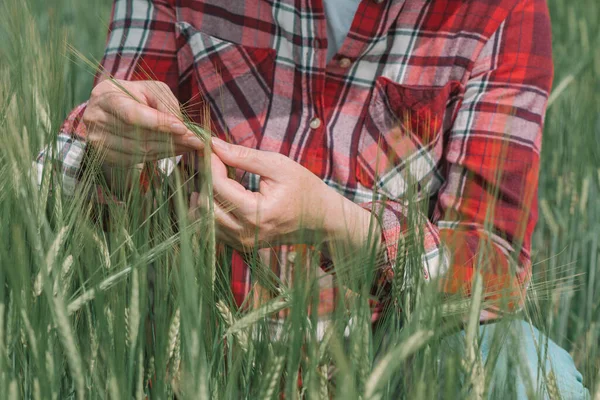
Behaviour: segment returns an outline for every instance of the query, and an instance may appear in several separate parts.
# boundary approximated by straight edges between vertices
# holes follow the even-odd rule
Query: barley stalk
[[[17,384],[17,381],[14,379],[12,379],[9,386],[8,393],[8,398],[11,400],[19,400],[19,392]]]
[[[34,330],[29,319],[27,313],[23,307],[21,310],[21,316],[26,333],[28,337],[32,352],[33,357],[37,360],[38,358],[38,350],[37,341]]]
[[[209,398],[209,383],[210,381],[207,369],[205,363],[204,354],[200,354],[200,345],[197,331],[192,330],[192,356],[194,361],[194,365],[198,365],[198,360],[201,359],[199,370],[199,376],[197,390],[195,391],[197,395],[201,398]]]
[[[38,377],[34,378],[33,387],[33,399],[36,400],[41,400],[42,398],[40,385]]]
[[[9,299],[7,315],[6,332],[6,354],[8,358],[12,346],[13,338],[14,322],[16,318],[14,311],[14,306],[13,293],[12,290],[9,294]]]
[[[45,361],[46,373],[48,377],[53,378],[55,373],[55,368],[53,355],[51,349],[53,350],[49,344],[49,348],[46,350],[45,355]],[[50,339],[49,342],[51,342]],[[54,393],[53,396],[54,398]]]
[[[205,167],[204,165],[205,185],[205,189],[207,193],[208,203],[208,243],[209,247],[208,252],[209,258],[208,262],[209,270],[209,274],[211,285],[211,290],[214,291],[214,287],[216,276],[216,246],[214,204],[212,200],[214,195],[212,185],[212,175],[210,172],[210,163],[212,150],[210,145],[204,146],[204,159]],[[210,121],[210,114],[205,115],[205,120]]]
[[[96,360],[99,348],[99,344],[97,339],[97,335],[95,329],[92,328],[91,331],[90,335],[91,347],[91,351],[89,365],[90,375],[94,376]]]
[[[48,172],[52,170],[49,161],[47,159],[42,172],[43,173],[42,180],[39,190],[40,194],[39,199],[39,205],[37,209],[38,213],[38,225],[41,230],[43,218],[45,218],[45,212],[48,202],[48,198],[50,191],[51,173]]]
[[[476,272],[472,289],[471,306],[471,310],[465,336],[466,354],[466,358],[463,363],[469,379],[471,389],[470,398],[478,400],[483,400],[485,397],[485,375],[479,352],[478,339],[477,334],[479,326],[480,309],[483,296],[483,279],[480,273]]]
[[[137,377],[136,394],[135,398],[138,400],[142,400],[145,398],[144,395],[144,362],[143,351],[142,347],[139,347],[138,354],[138,368]]]
[[[5,334],[4,330],[5,322],[5,306],[3,302],[0,302],[0,358],[8,357],[6,350]],[[1,366],[1,361],[0,364]]]
[[[118,382],[115,376],[111,374],[111,375],[107,383],[108,383],[108,391],[110,394],[110,398],[115,400],[119,400],[120,398],[120,393],[119,389]]]
[[[139,290],[140,292],[139,286],[138,271],[136,268],[132,273],[132,278],[131,297],[129,310],[130,314],[128,328],[129,326],[129,335],[128,337],[130,345],[132,349],[135,347],[139,331],[140,317]]]
[[[53,288],[53,292],[54,296],[59,295],[59,289],[61,294],[64,298],[69,287],[69,279],[71,270],[74,260],[71,254],[64,261],[61,269],[60,278],[55,280]]]

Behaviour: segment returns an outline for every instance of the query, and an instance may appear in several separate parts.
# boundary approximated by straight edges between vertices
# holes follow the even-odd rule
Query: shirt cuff
[[[86,144],[83,140],[74,139],[70,134],[64,133],[60,133],[54,145],[50,145],[39,154],[35,163],[36,176],[38,186],[42,186],[44,168],[47,160],[58,163],[61,176],[62,176],[62,189],[64,194],[68,196],[73,196],[80,176],[86,151]]]
[[[407,210],[404,205],[396,202],[377,201],[359,204],[362,207],[371,212],[373,216],[377,219],[381,228],[381,235],[382,243],[385,248],[385,259],[379,269],[380,277],[390,281],[393,276],[395,267],[404,269],[402,265],[398,266],[397,263],[402,263],[405,259],[406,246],[402,245],[406,237],[407,225]]]
[[[393,201],[376,201],[359,204],[364,208],[370,211],[379,221],[381,228],[382,242],[385,247],[387,259],[378,269],[376,277],[378,285],[383,286],[388,285],[396,274],[400,274],[403,289],[412,284],[410,280],[413,275],[406,270],[405,266],[409,251],[414,251],[421,255],[420,267],[423,279],[430,281],[447,273],[450,262],[450,253],[441,240],[438,227],[417,209],[410,211],[415,214],[409,218],[408,207],[404,204]]]

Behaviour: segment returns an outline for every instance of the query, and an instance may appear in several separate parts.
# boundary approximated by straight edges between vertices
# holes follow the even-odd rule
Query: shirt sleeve
[[[179,88],[185,88],[185,83],[180,81],[177,59],[177,41],[175,33],[176,14],[170,0],[114,0],[106,46],[100,69],[95,78],[94,86],[106,79],[107,74],[117,79],[133,81],[138,80],[155,80],[165,82],[180,101],[185,103],[187,93]],[[61,128],[55,142],[41,151],[36,160],[38,184],[41,184],[44,166],[49,162],[62,177],[63,193],[72,196],[82,174],[86,152],[86,129],[81,119],[88,103],[83,103],[75,108],[68,116]]]
[[[404,239],[411,237],[409,227],[420,234],[424,253],[422,259],[423,273],[426,280],[437,278],[443,293],[469,295],[476,268],[482,273],[488,313],[492,315],[501,309],[512,311],[522,307],[523,292],[530,279],[531,260],[530,255],[532,234],[537,220],[537,193],[543,120],[553,76],[550,21],[546,4],[543,0],[518,1],[507,18],[490,38],[475,62],[451,130],[447,135],[442,163],[445,171],[445,181],[438,194],[432,216],[409,214],[408,205],[393,201],[366,203],[361,205],[379,217],[388,261],[378,272],[377,282],[380,287],[389,286],[394,274],[403,270],[402,260],[406,249],[415,246]],[[415,221],[422,221],[415,230]]]

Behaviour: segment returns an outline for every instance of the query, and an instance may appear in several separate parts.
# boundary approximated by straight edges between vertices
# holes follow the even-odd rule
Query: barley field
[[[371,253],[350,260],[341,256],[336,266],[340,281],[357,295],[345,299],[344,311],[333,316],[331,327],[319,338],[309,306],[316,302],[317,277],[300,275],[291,288],[257,263],[251,267],[254,279],[277,293],[276,299],[249,311],[237,311],[229,288],[226,257],[215,255],[210,217],[191,225],[180,190],[154,192],[152,202],[134,190],[125,207],[93,208],[87,196],[95,175],[92,162],[74,198],[62,195],[60,181],[46,171],[39,189],[32,163],[41,148],[52,142],[69,110],[89,97],[94,71],[85,61],[101,59],[110,13],[111,0],[1,0],[0,7],[0,399],[191,398],[237,399],[306,398],[378,399],[513,398],[510,380],[502,387],[491,387],[492,365],[481,361],[476,323],[483,300],[475,285],[472,300],[442,298],[419,278],[417,250],[408,254],[406,263],[412,284],[393,283],[394,300],[402,312],[389,312],[381,323],[386,337],[371,333],[368,301]],[[553,22],[555,81],[545,125],[541,172],[539,220],[533,243],[534,275],[525,310],[518,317],[532,323],[571,354],[593,399],[600,400],[600,143],[600,3],[596,0],[548,0]],[[541,380],[529,382],[530,398],[556,398],[554,376],[561,371],[546,371]],[[461,321],[467,321],[462,352],[448,352],[444,337],[456,331]],[[277,340],[269,340],[269,316],[286,308],[289,315]],[[110,216],[110,234],[103,231],[101,220]],[[517,340],[506,323],[508,340]],[[509,361],[518,369],[519,359]]]

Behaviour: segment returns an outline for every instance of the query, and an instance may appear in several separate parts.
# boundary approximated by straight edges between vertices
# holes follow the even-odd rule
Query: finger
[[[243,231],[243,227],[241,223],[231,211],[231,210],[215,201],[213,204],[213,208],[216,226],[220,229],[225,231],[239,235],[239,233]]]
[[[211,154],[211,171],[213,178],[217,176],[220,180],[221,179],[227,178],[227,168],[223,162],[215,153]]]
[[[239,238],[244,229],[242,224],[230,211],[226,206],[224,206],[217,201],[213,201],[212,205],[215,224],[215,232],[217,233],[217,237],[228,238],[227,242],[234,241],[233,238]],[[209,205],[207,201],[202,201],[202,197],[196,192],[194,192],[191,197],[191,201],[189,214],[192,221],[196,221],[201,218],[209,218],[210,214]]]
[[[143,143],[154,142],[159,144],[172,143],[176,145],[187,147],[193,150],[199,151],[204,149],[204,140],[192,134],[183,136],[179,135],[174,135],[162,133],[134,127],[126,127],[118,136],[124,137],[139,141]]]
[[[271,177],[276,170],[280,167],[282,156],[278,153],[263,151],[249,148],[244,146],[234,145],[217,138],[212,138],[212,147],[214,151],[225,164],[256,174],[267,177]]]
[[[188,145],[186,141],[178,142],[162,142],[139,140],[132,139],[125,137],[95,133],[89,137],[88,141],[97,149],[104,148],[112,150],[125,155],[131,156],[151,158],[156,158],[162,156],[169,156],[182,153],[195,151],[197,149]]]
[[[245,252],[254,247],[253,244],[249,246],[245,244],[243,233],[236,231],[229,230],[224,228],[220,226],[216,226],[215,231],[215,236],[217,241],[224,243],[230,246],[234,249]]]
[[[147,105],[152,108],[165,113],[175,115],[180,121],[182,118],[179,102],[169,86],[164,82],[156,80],[148,80],[130,81],[114,79],[110,82],[112,85],[109,91],[116,94],[120,94],[139,103]]]
[[[113,116],[108,116],[104,120],[97,116],[92,122],[88,121],[86,124],[88,131],[88,140],[92,142],[96,141],[100,138],[104,138],[113,137],[113,141],[123,140],[124,146],[131,147],[129,144],[133,142],[137,142],[143,145],[150,142],[154,142],[160,145],[172,143],[176,146],[187,147],[191,150],[202,150],[204,147],[204,141],[196,136],[183,136],[166,134],[139,128],[129,127],[123,125]]]
[[[99,100],[98,105],[104,111],[114,116],[122,122],[127,125],[140,127],[148,130],[179,135],[185,135],[189,133],[187,127],[174,115],[160,111],[149,106],[141,103],[129,97],[117,94],[105,95]]]
[[[182,116],[179,102],[169,86],[165,83],[161,81],[138,81],[140,91],[144,94],[147,104],[151,107],[161,112],[174,115],[179,119],[182,119]]]
[[[90,121],[86,121],[86,127],[88,131],[88,137],[99,136],[107,136],[111,135],[135,140],[145,142],[149,142],[168,143],[172,141],[175,144],[189,147],[193,149],[200,150],[204,149],[204,141],[192,133],[188,135],[176,135],[144,129],[140,127],[129,126],[125,124],[115,116],[104,112],[100,112]]]
[[[211,156],[211,173],[213,184],[213,189],[216,200],[223,204],[227,204],[227,206],[233,210],[237,209],[238,202],[234,201],[241,196],[255,195],[255,194],[245,189],[246,188],[236,181],[228,177],[227,167],[217,155],[213,153]]]
[[[252,192],[244,188],[241,184],[234,180],[229,178],[225,175],[219,174],[218,175],[212,174],[213,191],[218,201],[231,207],[232,207],[232,213],[237,215],[255,212],[257,207],[259,193]]]
[[[188,211],[188,220],[192,222],[198,219],[198,203],[199,193],[195,191],[191,193]]]
[[[233,231],[239,231],[243,228],[241,223],[232,212],[233,208],[231,205],[222,202],[218,198],[213,198],[212,206],[216,224]],[[210,205],[207,198],[202,196],[197,192],[193,192],[190,198],[190,210],[194,206],[197,213],[208,216],[210,212]]]

